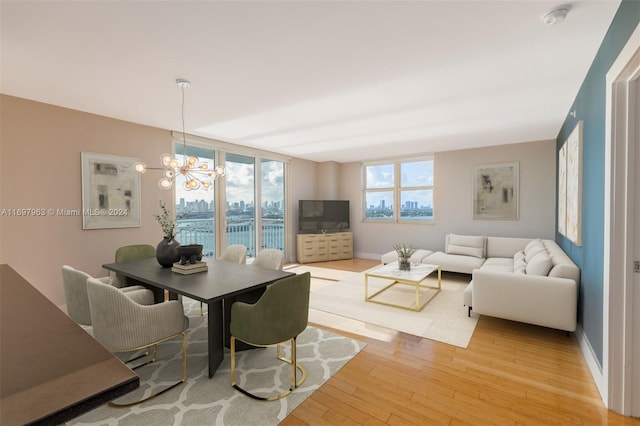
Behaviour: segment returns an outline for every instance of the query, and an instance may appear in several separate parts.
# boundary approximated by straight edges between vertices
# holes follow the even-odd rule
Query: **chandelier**
[[[185,190],[195,190],[199,188],[208,189],[212,187],[213,182],[219,177],[224,176],[225,170],[223,166],[217,166],[211,170],[206,162],[201,164],[197,156],[187,156],[184,111],[184,89],[190,87],[190,81],[183,79],[177,79],[176,82],[181,89],[182,93],[182,103],[181,114],[182,120],[183,158],[182,163],[169,153],[163,153],[160,158],[163,167],[147,167],[145,163],[141,162],[134,163],[134,169],[140,173],[144,173],[148,170],[162,170],[162,176],[158,182],[158,186],[162,189],[172,189],[174,180],[180,175],[184,176],[185,181],[183,186]]]

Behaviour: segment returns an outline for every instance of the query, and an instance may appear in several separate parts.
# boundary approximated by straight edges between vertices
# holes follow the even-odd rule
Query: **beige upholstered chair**
[[[138,303],[116,288],[89,277],[87,281],[87,290],[94,338],[112,352],[131,352],[149,348],[153,348],[152,363],[156,360],[157,351],[156,344],[181,336],[182,340],[183,371],[181,380],[162,390],[142,400],[127,404],[109,403],[113,406],[131,406],[148,400],[186,381],[187,368],[186,363],[186,336],[185,332],[190,322],[184,314],[182,303],[177,300],[173,300],[147,306]]]
[[[243,264],[246,263],[246,254],[247,250],[246,246],[239,244],[231,245],[226,248],[223,252],[220,258],[221,260],[234,262]]]
[[[262,249],[256,256],[252,264],[254,266],[260,267],[268,269],[281,270],[283,269],[283,263],[284,259],[282,251],[277,249]]]
[[[281,279],[268,286],[259,300],[253,304],[238,302],[234,303],[231,308],[230,332],[231,370],[231,385],[240,392],[255,399],[271,401],[286,396],[303,383],[306,378],[306,372],[304,368],[297,364],[297,349],[296,344],[298,335],[306,329],[308,321],[310,286],[310,272]],[[257,346],[276,346],[277,359],[291,364],[291,380],[289,389],[275,396],[258,396],[240,387],[236,380],[236,362],[235,357],[236,339]],[[281,354],[280,345],[286,342],[290,342],[291,348],[291,359],[284,358]],[[296,369],[300,370],[301,378],[297,380]],[[245,356],[251,357],[251,350]]]
[[[89,304],[87,292],[87,279],[93,278],[91,275],[67,265],[62,265],[62,275],[67,311],[70,318],[80,325],[91,326],[91,320]],[[126,293],[129,297],[141,304],[146,305],[153,304],[153,293],[141,286],[130,286],[119,290]],[[110,277],[95,278],[106,285],[113,285],[114,280]]]

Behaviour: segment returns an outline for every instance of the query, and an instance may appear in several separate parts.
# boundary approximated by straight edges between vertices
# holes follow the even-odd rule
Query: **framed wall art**
[[[574,128],[567,139],[562,146],[558,156],[558,198],[558,232],[563,235],[578,246],[581,246],[582,226],[582,173],[583,163],[582,159],[583,151],[583,121],[579,121]]]
[[[519,219],[519,162],[504,163],[474,166],[473,171],[473,219]]]
[[[134,171],[133,166],[138,160],[133,158],[102,154],[81,152],[82,166],[82,207],[83,229],[119,228],[124,227],[140,227],[140,174]]]

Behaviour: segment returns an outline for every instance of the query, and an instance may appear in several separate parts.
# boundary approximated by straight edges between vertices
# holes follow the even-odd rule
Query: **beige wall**
[[[1,123],[0,144],[1,178],[0,209],[34,208],[53,209],[81,209],[81,151],[140,158],[150,164],[159,160],[160,153],[171,151],[171,136],[169,131],[158,129],[2,95],[0,99]],[[172,193],[157,188],[155,176],[148,173],[141,178],[141,228],[82,230],[82,217],[67,216],[21,217],[4,215],[0,217],[0,263],[7,263],[57,305],[65,304],[60,271],[61,265],[68,264],[94,275],[106,275],[100,264],[113,261],[116,248],[127,244],[148,243],[155,246],[162,237],[161,228],[152,216],[159,211],[158,202],[161,198],[171,205]]]
[[[444,237],[448,233],[500,236],[555,238],[555,193],[556,189],[555,140],[435,153],[435,187],[434,200],[436,222],[430,225],[364,223],[361,219],[361,195],[360,191],[361,169],[360,163],[341,164],[340,198],[351,200],[351,229],[354,234],[354,250],[357,256],[378,259],[379,255],[390,251],[393,244],[400,242],[413,243],[422,248],[441,251],[444,247]],[[472,170],[475,165],[487,164],[519,161],[520,177],[520,211],[519,220],[474,220],[472,216]]]
[[[172,137],[169,131],[117,120],[17,98],[0,95],[0,209],[33,208],[81,210],[81,151],[139,158],[151,166],[158,163],[162,152],[171,152]],[[8,263],[57,305],[65,305],[60,268],[65,263],[96,276],[106,275],[107,271],[101,268],[101,264],[113,261],[116,248],[128,244],[147,243],[155,246],[162,238],[162,230],[152,215],[159,213],[158,201],[162,199],[171,207],[173,193],[157,188],[158,172],[148,171],[141,179],[141,227],[97,230],[82,230],[82,217],[28,217],[0,216],[0,263]],[[317,163],[300,159],[292,159],[287,170],[288,199],[287,240],[288,248],[287,259],[295,259],[295,237],[298,227],[298,200],[317,198]]]

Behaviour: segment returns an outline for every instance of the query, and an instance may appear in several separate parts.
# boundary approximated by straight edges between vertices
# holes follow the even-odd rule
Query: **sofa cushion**
[[[451,244],[449,244],[446,250],[446,253],[451,254],[463,255],[468,256],[472,256],[478,258],[483,258],[483,254],[484,250],[480,248],[466,246],[462,246]]]
[[[422,260],[422,263],[440,265],[444,271],[471,274],[476,269],[480,268],[484,262],[484,259],[480,259],[475,257],[462,255],[448,254],[438,251],[428,256]]]
[[[450,247],[454,245],[453,250],[456,252],[450,254],[458,254],[477,257],[480,258],[485,258],[486,236],[475,236],[451,234],[448,234],[446,239],[445,252],[449,253]],[[472,251],[473,254],[464,253],[464,249],[459,251],[458,247],[465,247],[477,249],[481,251],[479,256],[476,256],[477,251]]]
[[[526,274],[543,276],[547,276],[553,265],[552,260],[546,252],[541,252],[528,262],[526,266]]]
[[[483,270],[500,271],[505,272],[509,272],[509,273],[513,272],[514,266],[514,260],[510,258],[488,258],[484,263],[480,269]]]

